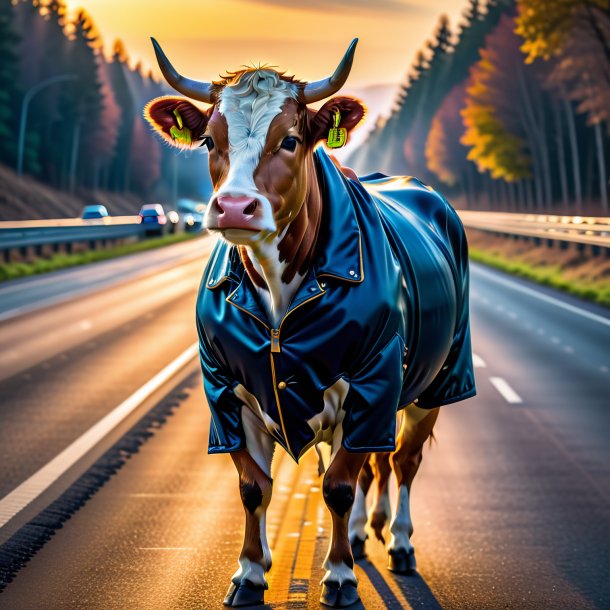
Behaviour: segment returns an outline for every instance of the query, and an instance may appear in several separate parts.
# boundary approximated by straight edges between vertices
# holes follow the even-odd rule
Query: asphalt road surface
[[[444,408],[414,487],[413,508],[418,575],[394,576],[385,569],[386,556],[381,543],[368,542],[368,558],[356,566],[363,606],[368,609],[387,608],[610,608],[610,316],[603,310],[473,264],[471,302],[478,397]],[[233,464],[228,457],[206,455],[209,418],[198,373],[193,373],[184,384],[176,411],[123,467],[41,548],[0,595],[0,608],[22,610],[105,609],[219,609],[241,546],[243,516]],[[202,240],[196,262],[174,263],[163,272],[105,288],[101,292],[4,322],[0,327],[0,352],[16,351],[11,370],[0,382],[0,499],[195,341],[193,306],[208,241]],[[275,562],[269,577],[268,606],[274,608],[319,608],[321,568],[331,526],[321,496],[315,458],[309,453],[298,467],[285,455],[274,462],[274,492],[267,525]]]

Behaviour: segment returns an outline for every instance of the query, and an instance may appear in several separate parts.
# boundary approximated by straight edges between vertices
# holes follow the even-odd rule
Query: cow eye
[[[290,152],[294,152],[299,141],[296,137],[292,136],[285,137],[280,146],[279,147]]]
[[[213,139],[209,136],[205,136],[202,142],[201,146],[206,146],[208,150],[208,152],[212,150],[215,147]]]

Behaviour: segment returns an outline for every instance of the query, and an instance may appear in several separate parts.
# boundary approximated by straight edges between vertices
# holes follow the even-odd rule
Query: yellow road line
[[[296,471],[290,499],[286,508],[273,551],[273,566],[269,575],[269,590],[266,596],[267,603],[286,604],[289,600],[291,582],[295,565],[295,555],[298,550],[308,512],[307,508],[312,482],[316,480],[317,462],[313,457],[313,451],[305,456],[297,469],[295,464],[290,463]],[[302,561],[306,563],[306,557],[309,550],[303,551]],[[296,596],[300,598],[298,592]]]
[[[318,508],[321,498],[321,487],[316,484],[309,487],[309,493],[304,523],[301,532],[300,540],[292,578],[309,580],[311,577],[313,559],[318,530],[317,515]]]

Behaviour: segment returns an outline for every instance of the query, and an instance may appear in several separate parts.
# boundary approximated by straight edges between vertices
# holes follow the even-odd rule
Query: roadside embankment
[[[605,255],[593,256],[588,252],[582,252],[572,244],[568,249],[550,248],[545,245],[537,246],[531,242],[493,235],[475,230],[468,230],[469,250],[471,260],[481,263],[512,274],[526,278],[551,287],[568,292],[582,298],[610,307],[610,257]]]
[[[149,239],[101,250],[91,250],[70,254],[60,254],[47,258],[41,258],[28,262],[24,262],[0,264],[0,282],[21,277],[38,274],[109,259],[125,255],[166,246],[188,240],[201,235],[200,233],[179,233],[164,236],[159,238]]]

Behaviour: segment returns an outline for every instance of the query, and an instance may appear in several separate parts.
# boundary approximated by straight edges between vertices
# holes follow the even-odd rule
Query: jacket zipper
[[[280,351],[279,329],[271,329],[271,352],[275,353],[279,353],[281,350]]]

